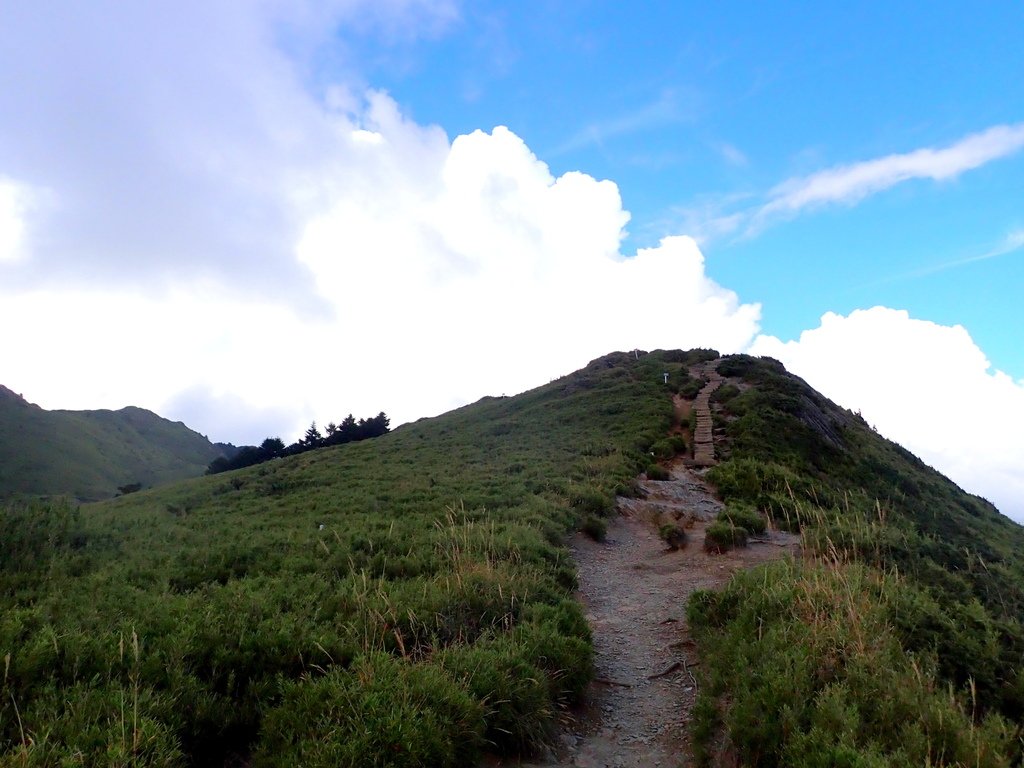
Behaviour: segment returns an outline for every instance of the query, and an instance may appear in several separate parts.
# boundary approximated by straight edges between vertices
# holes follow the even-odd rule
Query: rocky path
[[[712,361],[702,365],[699,370],[701,375],[708,380],[697,396],[694,402],[694,407],[696,414],[696,427],[694,435],[694,450],[693,465],[699,467],[708,467],[716,464],[713,440],[713,425],[710,407],[710,399],[712,395],[722,384],[724,379],[717,371],[717,361]]]
[[[720,587],[734,571],[777,557],[795,547],[796,537],[775,533],[745,549],[716,556],[703,552],[704,528],[721,507],[698,474],[679,463],[672,467],[669,482],[641,482],[646,499],[620,499],[619,516],[610,524],[606,542],[598,543],[580,536],[572,544],[580,575],[580,596],[594,632],[597,680],[590,686],[583,709],[566,722],[551,749],[542,759],[517,765],[534,768],[565,766],[612,768],[689,765],[688,722],[697,691],[695,668],[699,665],[685,620],[686,601],[695,589]],[[689,543],[679,551],[669,551],[656,533],[659,524],[674,520],[688,527]]]

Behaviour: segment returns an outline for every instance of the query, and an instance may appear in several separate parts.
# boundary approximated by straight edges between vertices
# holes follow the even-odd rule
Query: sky
[[[395,424],[440,413],[486,395],[513,394],[547,382],[613,350],[705,347],[777,357],[796,374],[1015,519],[1024,520],[1024,175],[1024,49],[1018,44],[1024,9],[1020,3],[751,3],[461,2],[457,0],[239,0],[134,4],[0,1],[0,382],[47,409],[147,407],[222,442],[255,443],[272,434],[294,441],[308,424],[387,411]]]

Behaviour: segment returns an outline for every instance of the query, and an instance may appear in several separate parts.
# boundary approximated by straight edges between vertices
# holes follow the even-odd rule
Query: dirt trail
[[[688,722],[698,688],[694,668],[699,664],[685,621],[686,601],[695,589],[720,587],[734,571],[779,557],[795,549],[797,538],[777,531],[743,549],[715,556],[703,551],[704,528],[721,507],[698,474],[679,462],[670,468],[670,481],[641,483],[646,499],[619,499],[619,516],[610,524],[606,543],[597,543],[579,535],[571,544],[580,573],[580,596],[594,632],[597,679],[588,692],[585,706],[564,724],[551,750],[538,761],[517,763],[524,768],[553,768],[560,766],[611,768],[690,765]],[[686,548],[671,553],[657,535],[657,523],[677,518],[690,525]]]

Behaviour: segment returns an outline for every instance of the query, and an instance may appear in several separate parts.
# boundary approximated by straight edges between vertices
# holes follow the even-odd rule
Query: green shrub
[[[653,464],[648,466],[645,473],[648,479],[654,481],[666,481],[671,479],[670,472],[665,468],[657,464]]]
[[[678,394],[685,399],[691,401],[695,399],[703,387],[705,382],[703,380],[691,377],[687,377],[679,386],[677,390]]]
[[[579,612],[578,604],[572,602],[572,616],[560,615],[556,621],[542,620],[520,624],[512,634],[522,649],[522,654],[530,663],[543,671],[547,680],[549,696],[553,702],[563,705],[574,703],[580,698],[593,676],[593,649],[589,627]],[[576,623],[575,619],[582,619],[581,626]]]
[[[470,691],[474,698],[485,706],[486,740],[501,751],[512,752],[528,751],[542,741],[550,723],[552,704],[547,675],[526,656],[526,649],[509,638],[501,637],[467,646],[456,646],[446,650],[440,655],[440,662],[444,669]]]
[[[831,766],[971,766],[993,768],[1008,766],[1014,750],[1013,728],[998,715],[972,720],[972,701],[938,683],[930,656],[906,654],[889,622],[905,583],[863,566],[811,564],[783,561],[736,575],[722,593],[696,592],[688,605],[687,618],[705,660],[703,697],[695,714],[696,753],[709,761],[712,738],[721,724],[739,765]]]
[[[674,434],[655,442],[651,447],[651,452],[657,460],[668,460],[686,451],[687,447],[686,440],[682,435]]]
[[[748,534],[746,530],[725,520],[716,520],[705,529],[704,549],[710,552],[723,553],[733,548],[746,546]]]
[[[606,493],[592,486],[580,486],[572,493],[570,505],[583,514],[602,516],[609,516],[614,510],[614,500]]]
[[[677,524],[671,523],[659,526],[659,536],[669,547],[673,551],[684,548],[688,542],[688,536],[685,530]]]
[[[711,402],[725,405],[728,411],[728,404],[740,394],[739,388],[732,384],[726,383],[713,392],[711,398]]]
[[[601,542],[605,540],[607,533],[607,524],[605,520],[593,515],[588,515],[581,526],[581,530],[594,541]]]
[[[739,504],[730,504],[717,515],[718,520],[726,521],[737,527],[744,529],[749,535],[762,535],[766,529],[766,521],[762,515],[751,507]]]
[[[667,438],[664,438],[655,442],[651,447],[650,452],[656,460],[668,460],[675,456],[676,451]]]
[[[49,686],[17,717],[30,736],[3,764],[22,766],[86,765],[137,766],[144,768],[159,766],[169,768],[185,765],[180,743],[166,721],[175,719],[175,703],[170,697],[143,689],[139,691],[114,685],[78,685],[61,691]]]
[[[734,459],[717,465],[709,470],[706,477],[716,488],[721,498],[727,502],[734,500],[753,502],[758,498],[762,490],[764,470],[762,463],[750,459],[740,460]]]
[[[252,763],[258,767],[306,766],[314,768],[377,766],[461,766],[474,762],[483,743],[484,707],[447,673],[437,666],[411,663],[377,652],[359,658],[350,670],[333,669],[322,677],[285,684],[281,703],[269,711],[263,723],[261,743]]]
[[[615,495],[628,498],[639,498],[643,495],[642,490],[639,485],[634,479],[630,481],[618,483],[615,487]]]

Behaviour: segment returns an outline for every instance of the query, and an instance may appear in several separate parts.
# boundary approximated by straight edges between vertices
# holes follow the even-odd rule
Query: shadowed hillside
[[[144,409],[129,407],[116,411],[46,411],[0,385],[0,498],[22,495],[65,495],[84,501],[103,499],[117,495],[119,487],[139,484],[143,487],[200,475],[211,461],[221,455],[221,450],[180,422],[172,422]]]

